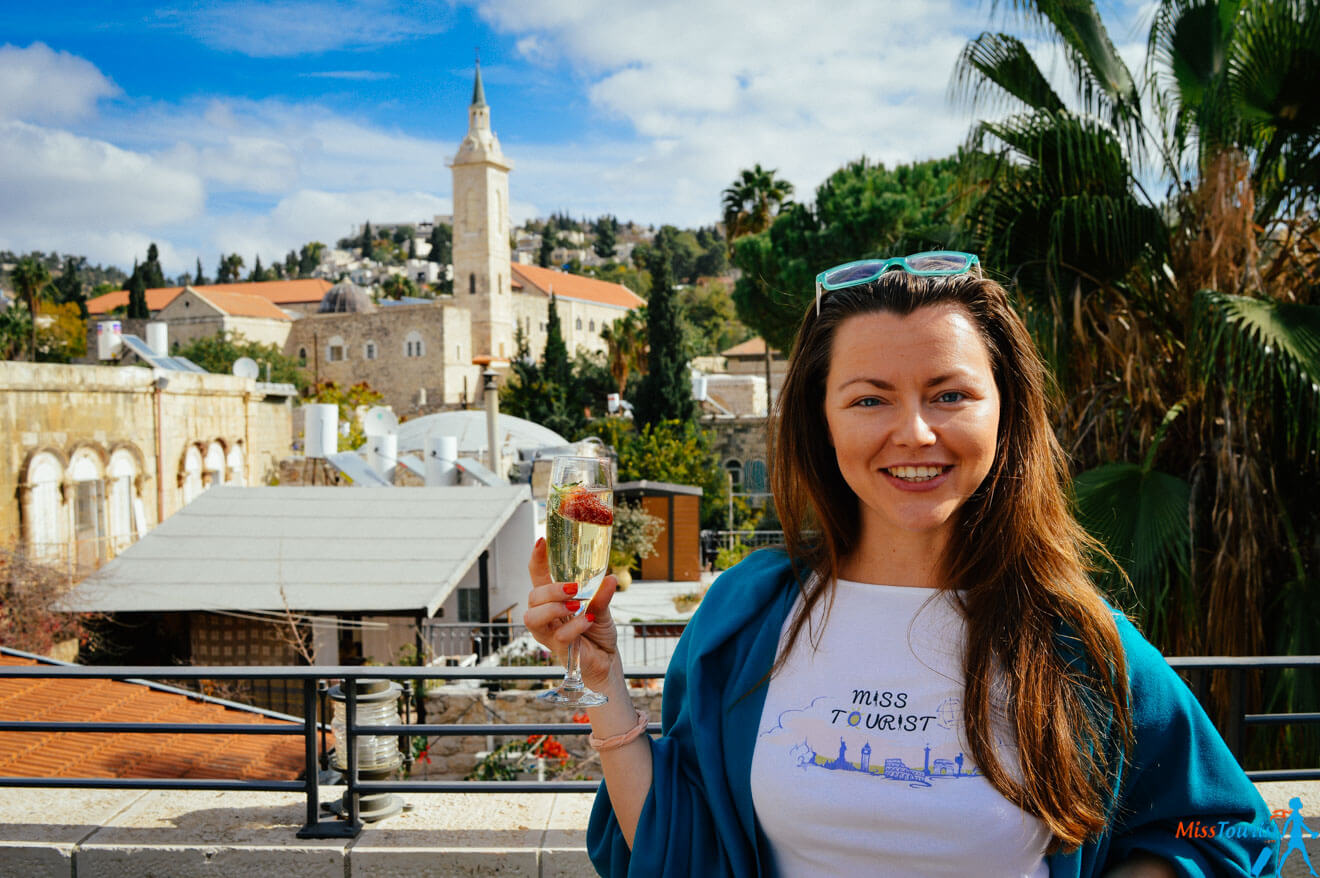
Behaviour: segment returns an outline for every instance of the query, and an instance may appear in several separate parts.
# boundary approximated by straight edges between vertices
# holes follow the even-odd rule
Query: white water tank
[[[338,406],[333,404],[310,404],[305,406],[304,453],[307,458],[324,458],[338,451]]]
[[[397,433],[388,433],[368,437],[367,446],[367,464],[386,480],[392,482],[397,459]]]
[[[168,324],[158,321],[146,323],[146,343],[157,356],[166,357],[170,356],[168,337]]]
[[[458,438],[454,436],[428,436],[426,440],[425,457],[425,486],[446,486],[459,484],[459,476],[456,466],[458,455]]]
[[[115,358],[122,348],[122,325],[120,321],[97,321],[97,352],[98,360],[110,360]]]

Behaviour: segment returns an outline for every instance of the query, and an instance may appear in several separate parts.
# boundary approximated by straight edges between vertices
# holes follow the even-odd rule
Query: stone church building
[[[490,114],[478,66],[468,116],[468,130],[450,164],[453,181],[453,298],[373,303],[360,289],[343,282],[327,293],[318,312],[294,321],[283,349],[304,363],[313,379],[349,385],[363,380],[383,394],[397,414],[410,416],[471,404],[479,398],[484,363],[504,373],[516,352],[515,329],[520,327],[527,336],[531,355],[539,357],[544,348],[550,297],[554,296],[570,356],[580,350],[605,351],[601,329],[645,302],[624,286],[547,269],[511,263],[508,175],[514,164],[505,157],[490,123]]]

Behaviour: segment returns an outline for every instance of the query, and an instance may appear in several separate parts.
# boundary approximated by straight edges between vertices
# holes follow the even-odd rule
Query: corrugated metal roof
[[[205,492],[76,587],[64,601],[73,611],[132,612],[231,610],[281,611],[286,607],[299,612],[435,612],[521,505],[532,501],[528,486],[502,487],[346,488],[338,487],[216,487]]]

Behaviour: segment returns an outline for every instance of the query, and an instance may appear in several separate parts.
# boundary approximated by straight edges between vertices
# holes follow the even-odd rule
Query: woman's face
[[[862,540],[886,539],[896,546],[911,545],[913,536],[925,539],[932,548],[943,549],[951,532],[955,512],[975,492],[990,471],[996,451],[1000,402],[989,353],[971,317],[960,307],[952,304],[923,307],[904,317],[887,311],[856,315],[842,322],[834,336],[824,404],[829,433],[843,477],[860,500]]]

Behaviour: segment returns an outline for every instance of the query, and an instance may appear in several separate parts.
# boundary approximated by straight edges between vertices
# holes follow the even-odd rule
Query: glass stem
[[[574,639],[570,648],[566,675],[562,687],[566,689],[584,689],[580,668],[580,637]]]

